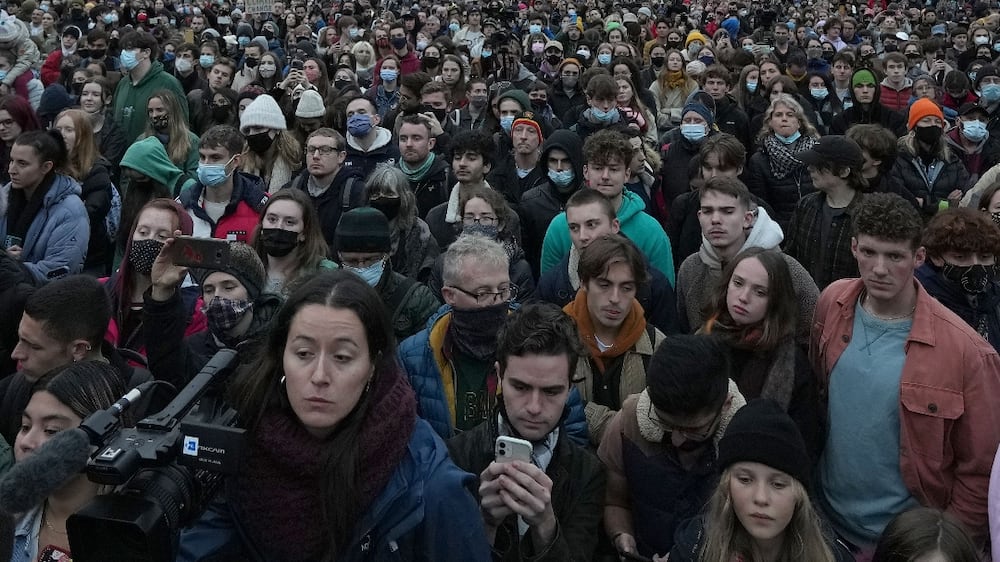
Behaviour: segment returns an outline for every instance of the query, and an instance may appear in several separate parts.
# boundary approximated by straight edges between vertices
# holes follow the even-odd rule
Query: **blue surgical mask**
[[[574,180],[574,171],[570,169],[559,171],[548,169],[548,178],[558,187],[566,187]]]
[[[363,268],[358,268],[346,266],[345,269],[354,273],[361,277],[368,285],[373,287],[376,286],[383,276],[385,264],[385,260],[383,259],[367,267]]]
[[[163,61],[166,62],[170,62],[175,60],[175,56],[176,56],[174,52],[165,52],[163,55]]]
[[[484,58],[488,58],[492,56],[492,51],[488,49],[485,49],[481,51],[481,57]]]
[[[383,82],[388,82],[395,81],[398,76],[398,71],[391,69],[380,69],[380,77]]]
[[[4,70],[0,70],[0,80],[2,80],[7,76],[8,72],[9,71]]]
[[[533,24],[529,26],[529,33],[533,34],[537,34],[542,32],[542,26],[538,24]]]
[[[460,27],[458,23],[453,22],[449,24],[449,30],[453,33],[459,31]]]
[[[1000,100],[1000,84],[987,84],[982,86],[982,97],[988,102],[992,103]]]
[[[745,83],[746,89],[751,93],[755,93],[757,90],[758,86],[758,82],[756,81],[748,81],[746,82]]]
[[[213,65],[215,61],[215,57],[211,55],[201,55],[199,58],[199,63],[202,68],[209,68]]]
[[[500,124],[502,128],[505,132],[510,133],[513,122],[515,120],[515,116],[502,116],[500,119]]]
[[[810,91],[811,96],[817,100],[823,101],[827,97],[829,93],[826,88],[811,88]]]
[[[350,29],[349,27],[349,36],[352,38],[358,38],[361,34],[361,32],[359,28],[355,27],[351,27]]]
[[[689,124],[682,124],[680,128],[681,130],[681,134],[688,140],[692,142],[697,142],[703,139],[707,134],[705,125],[696,123]]]
[[[598,60],[599,64],[605,65],[610,64],[612,58],[612,54],[602,53],[598,55]]]
[[[208,164],[200,163],[197,169],[198,179],[205,187],[213,187],[222,184],[230,174],[226,173],[226,168],[236,155],[224,164]]]
[[[240,47],[244,47],[248,46],[251,40],[251,38],[246,36],[240,36],[238,39],[238,43]]]
[[[754,47],[754,45],[745,45],[744,47],[743,45],[743,50],[749,53],[753,53]]]
[[[966,138],[974,142],[979,142],[988,137],[988,132],[986,124],[982,120],[975,120],[962,122],[962,132]]]
[[[790,145],[796,141],[801,137],[801,131],[797,131],[794,133],[786,137],[777,133],[775,135],[779,141],[786,145]]]
[[[347,128],[350,134],[356,137],[362,137],[368,134],[372,128],[372,123],[371,116],[367,114],[354,114],[348,118]]]
[[[107,13],[102,18],[104,23],[109,25],[113,24],[116,19],[113,13]]]
[[[606,123],[610,123],[613,121],[614,117],[617,112],[617,108],[613,107],[607,111],[592,107],[590,110],[592,118],[599,122]]]
[[[126,71],[130,71],[138,66],[137,49],[131,50],[122,50],[119,57],[121,64]]]

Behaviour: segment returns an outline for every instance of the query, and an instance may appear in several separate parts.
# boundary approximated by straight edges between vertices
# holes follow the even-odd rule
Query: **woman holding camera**
[[[466,487],[474,477],[458,469],[448,457],[445,445],[416,414],[416,398],[395,358],[393,330],[378,294],[355,274],[343,271],[322,272],[295,290],[279,312],[258,361],[233,382],[232,403],[247,428],[248,456],[241,472],[227,483],[225,502],[216,501],[194,526],[182,533],[179,560],[198,560],[213,556],[228,559],[295,560],[398,560],[489,561],[490,551],[476,501]]]

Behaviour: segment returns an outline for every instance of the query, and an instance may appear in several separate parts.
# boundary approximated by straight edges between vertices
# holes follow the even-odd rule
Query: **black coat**
[[[928,182],[925,174],[920,172],[924,167],[920,158],[916,156],[909,150],[905,149],[902,142],[894,164],[885,178],[892,191],[907,190],[915,197],[923,200],[922,208],[925,215],[932,215],[937,212],[939,202],[946,200],[949,194],[954,190],[966,191],[968,187],[969,175],[964,165],[952,151],[948,150],[947,156],[943,161],[943,166],[932,183]]]
[[[586,96],[583,91],[578,85],[573,91],[573,96],[568,96],[563,87],[561,78],[559,78],[549,87],[547,100],[549,105],[552,109],[554,115],[560,118],[565,127],[576,123],[575,117],[569,124],[565,118],[571,109],[586,106]]]
[[[815,191],[810,174],[804,165],[780,179],[776,178],[770,167],[770,159],[766,152],[762,150],[755,153],[750,159],[746,177],[746,184],[752,194],[758,196],[769,204],[774,210],[772,217],[780,226],[786,231],[799,201],[802,197]]]
[[[421,219],[425,219],[430,210],[436,206],[447,201],[450,193],[450,187],[453,183],[450,178],[450,168],[446,158],[437,155],[430,168],[421,180],[409,182],[416,198],[417,214]]]
[[[318,197],[309,195],[315,206],[319,219],[320,226],[327,244],[333,249],[336,229],[343,212],[364,205],[364,177],[361,167],[342,167],[334,177],[329,188]],[[309,194],[308,190],[309,172],[305,169],[291,180],[284,188],[290,187],[300,189]],[[343,191],[351,178],[350,194],[348,198],[347,210],[344,204]]]
[[[114,251],[113,241],[109,238],[105,226],[105,218],[111,210],[111,200],[112,180],[109,168],[110,164],[102,157],[96,160],[84,179],[81,186],[82,191],[81,195],[90,221],[90,234],[85,267],[92,267],[106,264],[108,270],[103,273],[110,273],[110,269]],[[120,228],[128,229],[131,225],[120,225]]]

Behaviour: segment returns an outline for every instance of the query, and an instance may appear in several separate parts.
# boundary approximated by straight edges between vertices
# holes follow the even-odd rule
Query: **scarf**
[[[686,83],[687,78],[682,71],[666,71],[666,83],[669,89],[678,89],[683,87]]]
[[[44,179],[35,191],[30,199],[26,198],[22,189],[9,189],[9,205],[7,214],[9,227],[8,234],[21,238],[20,246],[24,247],[27,234],[34,220],[44,207],[45,197],[53,183],[53,175]]]
[[[268,559],[322,560],[328,545],[328,534],[323,525],[323,510],[320,481],[324,476],[323,449],[328,446],[327,440],[316,438],[303,427],[292,412],[275,409],[265,414],[252,436],[244,468],[237,478],[236,507],[250,537],[256,537]],[[404,456],[416,422],[416,401],[412,389],[396,368],[376,373],[370,389],[371,401],[356,446],[361,455],[358,461],[361,485],[361,513],[365,512],[385,487]]]
[[[594,326],[587,305],[587,291],[578,289],[575,299],[562,309],[575,320],[579,329],[580,335],[587,347],[591,358],[598,368],[599,372],[603,374],[605,370],[604,359],[612,359],[622,355],[632,348],[638,340],[646,331],[646,322],[641,304],[633,298],[631,309],[628,315],[620,326],[618,335],[612,346],[605,351],[601,351],[597,343]]]
[[[430,152],[424,162],[415,168],[411,168],[404,160],[400,159],[399,164],[400,168],[411,182],[421,181],[430,169],[435,161],[435,153]]]
[[[766,136],[763,142],[763,147],[768,158],[772,175],[779,180],[784,178],[803,169],[804,165],[794,157],[794,154],[810,149],[816,144],[816,140],[809,136],[804,134],[791,145],[786,145],[779,141],[774,133]]]
[[[491,306],[468,309],[451,309],[451,320],[447,328],[446,340],[458,352],[482,361],[488,360],[492,361],[495,357],[497,348],[497,336],[500,326],[504,323],[509,312],[509,303],[503,302]]]
[[[743,394],[751,399],[759,397],[775,400],[786,412],[791,401],[795,379],[795,361],[796,349],[793,335],[789,335],[772,348],[760,348],[758,343],[763,334],[759,325],[748,327],[734,327],[719,321],[719,316],[715,315],[709,319],[698,333],[720,335],[726,343],[736,350],[733,354],[735,359],[742,351],[748,355],[736,377],[739,382],[738,386]]]

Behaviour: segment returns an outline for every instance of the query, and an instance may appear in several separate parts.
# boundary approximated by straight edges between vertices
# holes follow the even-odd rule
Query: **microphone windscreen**
[[[80,473],[87,465],[90,453],[90,441],[86,432],[78,428],[60,431],[30,455],[14,465],[0,481],[0,509],[9,514],[21,514],[35,507],[74,476]]]

